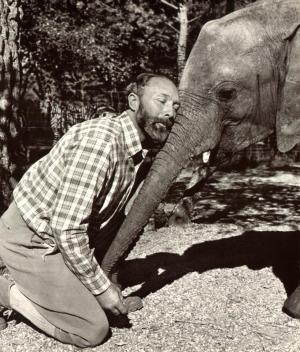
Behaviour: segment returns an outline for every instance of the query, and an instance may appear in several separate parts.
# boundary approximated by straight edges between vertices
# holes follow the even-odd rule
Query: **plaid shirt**
[[[48,154],[30,167],[14,190],[14,199],[21,214],[28,226],[36,232],[49,246],[52,253],[58,248],[62,255],[66,264],[69,268],[94,295],[101,294],[109,287],[110,282],[100,267],[94,255],[94,250],[90,246],[102,235],[106,235],[110,228],[116,227],[114,221],[123,210],[126,204],[135,179],[136,171],[134,157],[141,154],[142,148],[137,130],[126,112],[118,116],[111,114],[75,125],[64,135]]]

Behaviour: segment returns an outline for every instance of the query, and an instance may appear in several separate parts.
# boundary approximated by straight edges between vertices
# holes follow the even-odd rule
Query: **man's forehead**
[[[167,78],[163,77],[152,77],[147,83],[145,87],[148,91],[160,93],[170,95],[178,94],[178,92],[176,87],[172,81]]]

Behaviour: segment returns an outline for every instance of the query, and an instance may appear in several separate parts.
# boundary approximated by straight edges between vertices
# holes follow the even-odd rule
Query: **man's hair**
[[[137,76],[136,79],[127,86],[125,91],[127,96],[131,93],[136,93],[140,98],[143,94],[145,86],[147,85],[151,78],[161,78],[170,80],[168,77],[162,74],[156,73],[142,73]]]

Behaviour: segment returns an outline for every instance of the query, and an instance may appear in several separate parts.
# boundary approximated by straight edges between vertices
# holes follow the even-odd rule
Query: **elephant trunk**
[[[181,108],[182,113],[179,113],[167,141],[164,146],[157,155],[141,189],[132,206],[127,216],[119,230],[115,238],[105,255],[101,264],[102,269],[110,277],[116,271],[118,263],[127,255],[132,244],[138,236],[159,204],[165,196],[172,183],[186,163],[197,145],[201,147],[201,140],[204,139],[203,133],[207,134],[207,128],[199,123],[195,124],[195,113],[197,112],[192,110],[189,104],[187,109]],[[200,115],[196,117],[202,120]],[[207,119],[207,117],[203,117],[203,121]]]

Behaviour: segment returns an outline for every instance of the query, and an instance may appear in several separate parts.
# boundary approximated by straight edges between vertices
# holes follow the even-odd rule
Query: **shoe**
[[[283,311],[292,317],[298,319],[300,319],[300,286],[298,286],[293,292],[286,300],[284,303],[283,307]]]
[[[8,280],[3,277],[0,277],[0,307],[9,308],[10,310],[10,289],[13,284]]]
[[[12,285],[13,284],[3,277],[0,277],[0,331],[6,328],[7,327],[7,323],[4,317],[3,318],[3,313],[5,309],[10,308],[10,303],[9,299],[10,293],[10,288]]]
[[[7,323],[5,319],[2,315],[4,311],[5,308],[0,307],[0,331],[5,329],[7,327]]]

